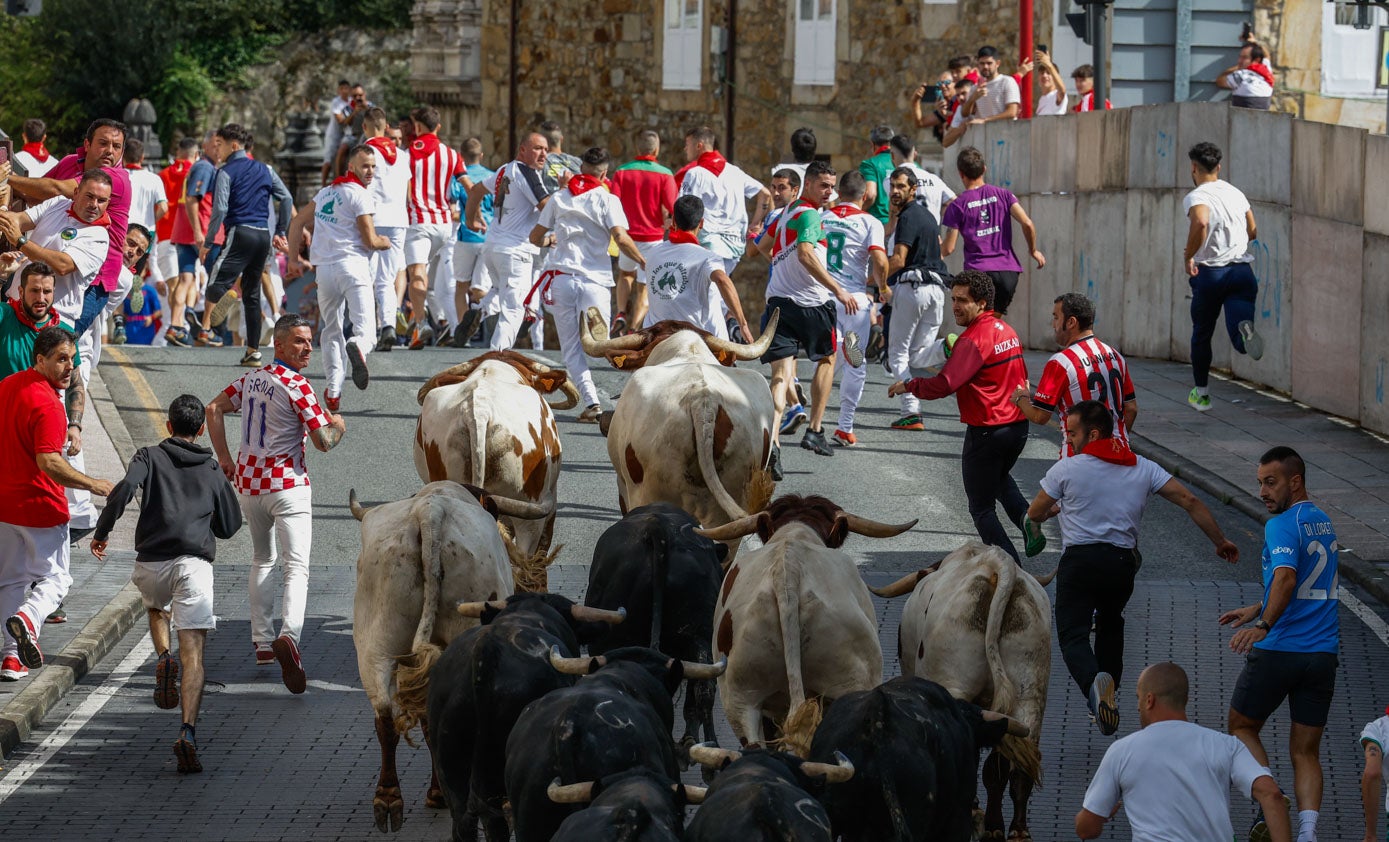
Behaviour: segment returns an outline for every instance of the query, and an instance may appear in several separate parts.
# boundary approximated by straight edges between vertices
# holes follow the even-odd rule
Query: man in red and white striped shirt
[[[413,308],[413,328],[409,347],[415,350],[433,343],[433,332],[425,318],[426,298],[429,291],[430,267],[447,249],[451,249],[454,235],[450,205],[450,185],[455,178],[466,173],[466,167],[460,153],[440,141],[436,133],[441,123],[438,110],[429,105],[412,110],[410,115],[416,137],[409,147],[411,179],[407,200],[409,226],[404,248],[410,300]]]
[[[1098,339],[1092,331],[1095,314],[1094,304],[1081,293],[1071,292],[1055,298],[1052,321],[1055,340],[1061,348],[1046,364],[1035,393],[1029,394],[1028,383],[1017,389],[1011,399],[1031,422],[1046,426],[1056,414],[1064,419],[1069,408],[1084,400],[1098,401],[1108,408],[1114,420],[1113,437],[1128,447],[1127,433],[1138,413],[1135,389],[1123,357],[1117,350]],[[1063,440],[1060,455],[1062,459],[1075,455],[1069,444]]]

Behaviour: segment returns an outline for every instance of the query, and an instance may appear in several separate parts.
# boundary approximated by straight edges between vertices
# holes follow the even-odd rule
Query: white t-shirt
[[[929,209],[939,224],[943,205],[955,198],[956,193],[938,177],[914,163],[909,162],[900,165],[913,171],[918,181],[915,198]],[[891,170],[879,186],[880,196],[890,196]]]
[[[1273,92],[1273,86],[1262,76],[1253,70],[1241,69],[1230,73],[1227,78],[1234,86],[1232,90],[1232,96],[1257,98],[1270,97]]]
[[[1041,481],[1042,491],[1060,503],[1060,522],[1063,548],[1084,544],[1105,543],[1124,548],[1136,548],[1139,523],[1150,496],[1156,493],[1173,477],[1156,463],[1139,456],[1134,466],[1115,464],[1084,453],[1059,461],[1051,467]]]
[[[150,230],[152,237],[155,231],[157,219],[155,212],[156,205],[167,200],[162,181],[159,176],[146,169],[126,169],[131,185],[131,193],[128,222],[140,224]]]
[[[398,150],[394,164],[388,164],[383,153],[373,147],[376,163],[374,177],[368,189],[376,205],[374,223],[376,228],[403,228],[408,226],[407,201],[411,177],[411,164],[408,151]]]
[[[15,160],[24,166],[28,173],[30,178],[42,178],[51,170],[57,166],[61,156],[51,155],[42,164],[29,152],[20,149],[14,153]]]
[[[662,242],[645,244],[646,270],[638,275],[638,281],[648,286],[648,310],[643,326],[648,327],[662,320],[683,320],[696,325],[722,338],[726,338],[727,329],[722,316],[722,298],[716,291],[711,279],[714,271],[723,269],[723,260],[699,244]]]
[[[1382,761],[1382,773],[1389,777],[1389,750],[1385,750],[1389,744],[1389,714],[1366,724],[1360,736],[1362,747],[1365,741],[1373,742],[1380,748]],[[1389,788],[1386,789],[1386,813],[1389,813]]]
[[[1045,93],[1039,98],[1034,112],[1035,116],[1061,115],[1067,113],[1069,101],[1068,93],[1062,89],[1060,93],[1060,103],[1057,102],[1057,91]]]
[[[611,258],[608,251],[612,228],[627,229],[628,223],[619,198],[603,187],[596,187],[577,195],[566,187],[553,195],[539,215],[538,224],[555,233],[555,246],[549,250],[546,266],[605,287],[614,287]]]
[[[1205,205],[1209,210],[1209,226],[1207,238],[1194,257],[1196,264],[1215,266],[1252,262],[1254,258],[1250,252],[1246,215],[1251,208],[1246,196],[1237,188],[1224,180],[1217,179],[1196,187],[1185,196],[1183,204],[1183,213],[1189,215],[1192,206]]]
[[[541,212],[538,205],[549,194],[541,180],[541,172],[518,161],[511,161],[498,170],[489,186],[494,198],[494,214],[486,235],[486,243],[495,248],[518,249],[537,255],[540,251],[529,242],[531,230],[539,223]]]
[[[357,228],[357,217],[374,214],[375,202],[368,189],[350,181],[324,187],[315,196],[314,228],[310,251],[310,260],[315,266],[354,260],[363,261],[369,260],[373,250],[366,247]]]
[[[826,242],[825,268],[848,293],[866,293],[872,250],[885,251],[883,225],[876,217],[851,204],[839,204],[820,215]]]
[[[29,233],[30,239],[39,246],[64,253],[77,264],[73,272],[55,277],[54,295],[51,307],[68,324],[74,323],[81,313],[83,296],[108,256],[109,232],[107,226],[84,223],[68,213],[73,201],[60,195],[29,208],[24,212],[36,225]],[[11,284],[8,297],[19,298],[19,283]],[[25,261],[16,271],[15,277],[19,278],[24,266],[31,261]]]
[[[1258,778],[1271,775],[1237,738],[1184,721],[1160,721],[1113,743],[1107,750],[1084,797],[1083,808],[1106,819],[1121,801],[1133,832],[1133,842],[1225,842],[1235,836],[1229,815],[1229,790],[1232,786],[1247,798],[1252,796],[1252,785]]]
[[[346,127],[338,122],[335,116],[343,112],[350,105],[350,101],[340,96],[334,96],[329,105],[330,120],[325,131],[325,146],[335,152],[341,141]]]
[[[1009,104],[1021,104],[1021,97],[1017,82],[1010,76],[1001,74],[986,83],[982,80],[977,84],[985,86],[985,92],[975,104],[974,119],[986,119],[1004,112]]]
[[[687,171],[680,188],[679,195],[696,195],[704,202],[705,211],[703,231],[707,235],[745,237],[748,224],[746,200],[756,196],[764,186],[731,163],[726,163],[722,171],[716,176],[712,171],[697,165]]]

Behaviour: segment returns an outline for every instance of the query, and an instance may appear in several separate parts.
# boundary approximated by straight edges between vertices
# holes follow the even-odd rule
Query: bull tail
[[[473,424],[464,426],[470,438],[470,476],[462,480],[479,488],[485,488],[486,476],[486,446],[491,419],[491,408],[479,406],[475,403],[472,408]]]
[[[1005,669],[1001,653],[1001,630],[1011,599],[1019,568],[999,550],[986,556],[991,560],[995,581],[995,586],[986,621],[984,646],[986,659],[990,672],[993,691],[990,709],[1003,713],[1011,712],[1016,701],[1016,690]]]
[[[444,527],[444,510],[431,502],[425,513],[416,517],[420,533],[422,588],[421,614],[410,654],[400,657],[397,666],[397,714],[395,718],[396,729],[413,746],[410,731],[423,720],[427,709],[429,673],[442,654],[442,649],[432,641],[439,606],[443,574],[441,537]]]
[[[1040,787],[1042,783],[1042,770],[1039,744],[1035,737],[1019,737],[1005,734],[996,750],[1006,759],[1012,763],[1014,769],[1027,777]]]
[[[893,828],[893,842],[909,842],[915,838],[910,827],[906,821],[905,812],[895,780],[891,780],[884,777],[881,787],[881,795]]]
[[[788,564],[785,546],[776,549],[780,556],[773,565],[771,578],[781,634],[789,701],[787,718],[782,724],[783,742],[787,750],[797,754],[797,748],[807,753],[818,717],[818,702],[807,702],[802,666],[801,638],[802,630],[799,613],[800,564]]]
[[[730,519],[745,518],[748,514],[727,491],[717,471],[713,450],[714,445],[716,413],[717,409],[709,400],[702,400],[690,408],[695,434],[695,448],[699,467],[708,488]]]
[[[663,606],[668,574],[668,543],[664,528],[656,528],[647,530],[646,538],[648,557],[652,559],[651,587],[652,591],[652,615],[650,635],[651,648],[661,651],[663,620]]]

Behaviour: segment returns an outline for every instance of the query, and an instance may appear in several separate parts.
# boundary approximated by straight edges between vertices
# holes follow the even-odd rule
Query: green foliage
[[[0,55],[5,57],[0,63],[0,124],[17,144],[21,143],[20,130],[23,120],[32,117],[41,117],[48,124],[51,137],[50,148],[59,154],[66,149],[58,140],[73,131],[81,132],[83,115],[76,103],[55,101],[48,93],[48,81],[53,71],[53,60],[40,48],[38,19],[33,18],[0,16]]]

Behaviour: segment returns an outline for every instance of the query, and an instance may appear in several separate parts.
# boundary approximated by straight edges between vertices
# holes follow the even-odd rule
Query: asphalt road
[[[429,350],[371,356],[372,385],[364,394],[349,389],[344,404],[348,436],[328,455],[309,450],[316,505],[308,620],[303,647],[311,690],[294,698],[279,684],[278,671],[252,665],[245,586],[250,547],[245,531],[220,546],[217,567],[219,629],[208,641],[208,694],[198,730],[204,775],[179,777],[170,748],[178,724],[177,713],[156,710],[150,699],[153,677],[147,635],[137,626],[105,662],[50,712],[48,724],[0,770],[0,810],[7,833],[96,840],[149,832],[212,839],[366,839],[375,836],[370,803],[378,759],[370,712],[355,669],[350,617],[360,530],[345,506],[349,487],[367,504],[407,497],[420,487],[411,453],[418,384],[472,352]],[[919,526],[898,538],[874,541],[856,536],[845,546],[874,585],[933,562],[974,534],[959,481],[960,430],[951,401],[927,405],[925,432],[891,431],[897,403],[886,398],[887,376],[873,368],[856,430],[861,446],[824,459],[785,443],[782,493],[823,494],[855,513],[890,522],[921,518]],[[1217,559],[1205,538],[1178,508],[1157,499],[1143,523],[1144,564],[1128,616],[1122,735],[1137,728],[1131,704],[1133,681],[1143,663],[1174,658],[1193,674],[1193,719],[1219,729],[1242,659],[1231,654],[1215,619],[1222,609],[1257,601],[1259,528],[1249,519],[1203,496],[1244,559],[1233,567]],[[1383,709],[1370,677],[1389,669],[1389,647],[1342,601],[1342,668],[1322,757],[1328,776],[1321,825],[1325,840],[1359,835],[1359,728]],[[576,423],[569,411],[558,425],[565,452],[555,541],[565,545],[550,579],[552,589],[580,598],[593,543],[618,514],[614,479],[598,429]],[[1111,739],[1098,735],[1055,653],[1043,744],[1045,782],[1032,801],[1032,829],[1037,840],[1074,838],[1070,827],[1089,777]],[[186,391],[208,400],[242,371],[234,366],[239,351],[128,348],[137,376],[108,358],[101,370],[137,446],[164,435],[151,409]],[[401,775],[407,801],[405,838],[446,839],[447,816],[422,807],[428,757],[401,744]],[[1038,429],[1014,473],[1029,498],[1055,455],[1059,434]],[[1267,726],[1275,776],[1291,791],[1286,715],[1279,713]],[[901,602],[877,600],[887,676],[896,675],[896,624]],[[1059,542],[1052,530],[1053,548],[1026,565],[1039,574],[1055,566]],[[619,392],[624,375],[600,369],[596,376],[605,396]],[[1245,826],[1253,810],[1234,796],[1235,827]],[[1122,813],[1105,838],[1128,838]],[[319,387],[322,373],[317,358],[305,373]],[[1373,621],[1384,609],[1372,604],[1363,611]]]

